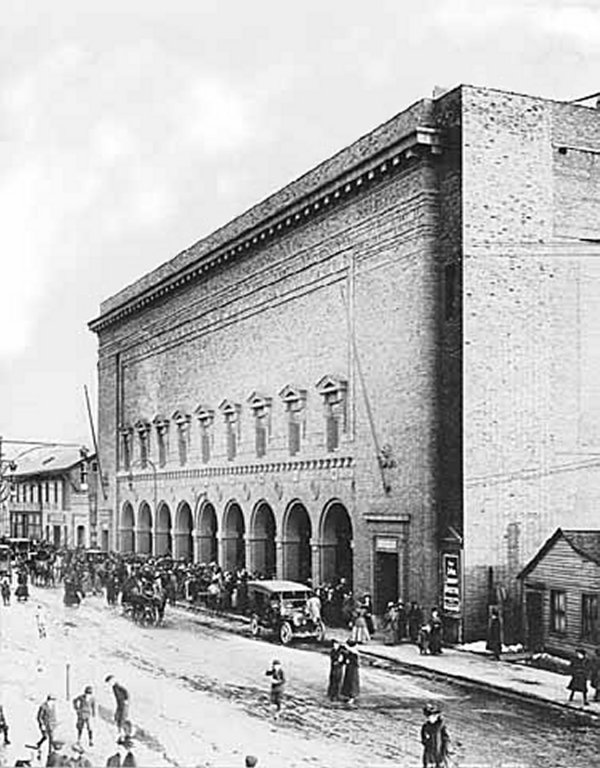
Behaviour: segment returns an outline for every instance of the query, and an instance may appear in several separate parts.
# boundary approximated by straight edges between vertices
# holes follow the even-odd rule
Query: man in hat
[[[423,768],[429,768],[430,765],[436,768],[447,768],[449,751],[448,747],[450,739],[440,711],[438,707],[432,704],[427,704],[423,709],[426,720],[421,729],[421,742],[423,746]]]
[[[0,734],[3,734],[4,745],[10,745],[9,736],[9,728],[4,711],[2,703],[0,705]]]
[[[93,686],[87,685],[82,693],[73,700],[73,704],[76,714],[77,745],[81,743],[82,733],[85,727],[87,733],[90,747],[93,747],[93,735],[91,721],[96,716],[96,705],[92,687]]]
[[[37,743],[35,748],[39,751],[43,743],[47,740],[49,741],[49,755],[52,750],[52,746],[54,739],[54,733],[56,729],[57,721],[55,699],[54,694],[48,694],[45,701],[39,706],[37,714],[37,721],[41,733],[41,737]]]
[[[116,705],[114,719],[118,732],[118,737],[126,736],[130,736],[131,725],[129,718],[129,706],[130,698],[128,690],[114,679],[114,675],[108,675],[104,680],[112,689],[115,699]]]
[[[275,710],[274,719],[278,719],[281,711],[282,703],[283,690],[285,683],[285,676],[279,660],[273,660],[271,668],[264,673],[271,678],[271,684],[270,701]]]

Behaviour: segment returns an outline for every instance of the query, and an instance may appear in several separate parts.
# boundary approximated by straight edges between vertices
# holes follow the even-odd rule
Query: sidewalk
[[[556,710],[600,725],[600,702],[594,702],[588,697],[590,703],[585,709],[581,703],[581,697],[578,693],[576,703],[568,703],[568,676],[532,667],[514,660],[495,661],[490,655],[456,647],[445,648],[440,656],[420,655],[418,647],[408,642],[397,645],[385,645],[377,632],[368,644],[359,646],[360,655],[375,662],[390,663],[414,675],[455,681],[462,684]],[[242,623],[249,623],[249,618],[235,614],[216,614],[205,608],[178,601],[177,606],[189,610]],[[344,643],[349,637],[348,629],[327,627],[327,640],[336,639]]]

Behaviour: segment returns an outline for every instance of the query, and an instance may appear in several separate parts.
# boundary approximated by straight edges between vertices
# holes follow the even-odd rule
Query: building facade
[[[99,502],[99,514],[111,522],[111,541],[116,548],[219,561],[228,569],[243,565],[257,572],[322,583],[344,576],[358,593],[372,592],[378,609],[396,598],[441,606],[451,638],[476,636],[485,630],[488,602],[501,599],[507,612],[518,614],[516,574],[564,516],[586,518],[600,489],[600,462],[581,431],[592,427],[583,414],[596,406],[582,382],[594,363],[592,315],[598,246],[600,114],[585,107],[463,86],[434,99],[422,100],[249,211],[104,302],[91,327],[99,339],[99,449],[107,500]]]
[[[108,526],[97,535],[94,524],[95,509],[97,504],[95,482],[95,456],[89,456],[86,450],[72,446],[50,445],[28,447],[15,455],[14,468],[9,477],[11,491],[7,504],[6,530],[2,532],[5,536],[47,541],[57,546],[70,547],[90,547],[103,543],[107,550],[109,545],[109,530]]]

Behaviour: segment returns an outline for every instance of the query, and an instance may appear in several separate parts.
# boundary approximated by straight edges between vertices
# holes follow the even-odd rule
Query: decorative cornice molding
[[[319,459],[311,459],[291,461],[268,462],[242,465],[209,467],[180,470],[159,470],[156,474],[157,479],[172,480],[247,475],[259,475],[288,472],[305,471],[310,472],[328,472],[333,469],[349,469],[354,467],[354,459],[350,456],[336,456]],[[122,483],[154,481],[155,477],[154,473],[141,472],[135,473],[120,471],[117,475],[117,483]]]
[[[202,256],[196,262],[161,280],[154,286],[133,297],[89,322],[88,326],[93,332],[97,333],[152,304],[166,295],[206,276],[208,272],[282,235],[358,193],[362,192],[372,185],[404,168],[410,161],[423,155],[439,155],[443,152],[442,135],[438,129],[426,126],[418,126],[385,149],[365,160],[288,206],[283,206],[276,213],[266,216],[261,222]]]

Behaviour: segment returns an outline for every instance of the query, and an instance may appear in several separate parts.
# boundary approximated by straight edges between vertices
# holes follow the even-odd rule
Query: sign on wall
[[[375,547],[377,552],[385,552],[396,553],[398,550],[398,542],[397,538],[377,536],[375,540]]]
[[[443,612],[459,614],[461,610],[460,577],[460,555],[444,553],[442,557],[443,561],[442,606]]]

